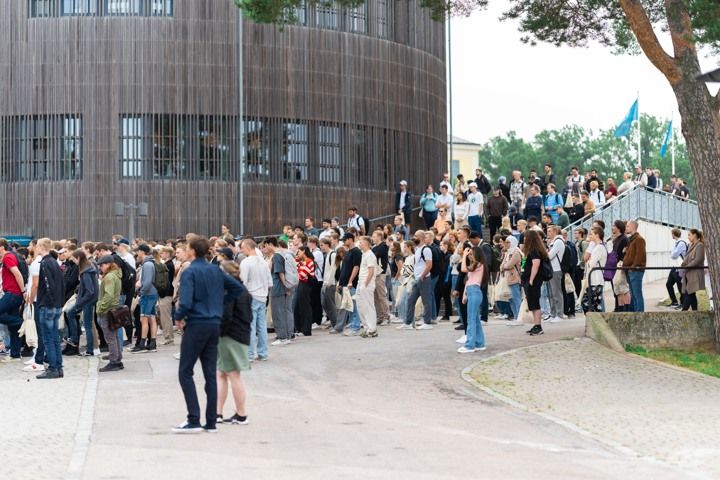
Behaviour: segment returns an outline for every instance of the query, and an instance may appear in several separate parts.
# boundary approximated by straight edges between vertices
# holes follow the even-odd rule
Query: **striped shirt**
[[[315,275],[315,265],[312,259],[307,259],[303,262],[297,260],[297,266],[299,281],[304,283],[308,283],[310,278]]]

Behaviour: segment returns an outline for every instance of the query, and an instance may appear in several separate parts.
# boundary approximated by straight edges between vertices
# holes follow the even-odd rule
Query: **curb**
[[[89,359],[88,366],[88,376],[83,395],[80,410],[71,458],[64,476],[64,480],[76,480],[81,479],[91,440],[94,418],[94,414],[98,382],[98,367],[99,361],[94,356]]]

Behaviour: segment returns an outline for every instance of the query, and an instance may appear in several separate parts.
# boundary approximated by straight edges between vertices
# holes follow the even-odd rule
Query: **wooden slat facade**
[[[151,216],[138,221],[136,233],[146,238],[163,239],[191,232],[217,234],[221,222],[239,223],[239,184],[233,181],[181,179],[121,178],[120,115],[154,115],[236,117],[238,112],[237,11],[231,0],[175,0],[173,17],[82,17],[30,18],[28,0],[0,0],[0,132],[12,132],[19,117],[79,114],[82,118],[82,179],[55,181],[20,181],[0,178],[0,233],[33,233],[37,236],[106,240],[114,233],[127,233],[127,219],[113,216],[113,203],[148,202]],[[258,161],[264,162],[263,175],[245,175],[245,223],[248,234],[277,233],[283,223],[300,224],[304,216],[343,216],[348,205],[357,205],[368,218],[392,213],[395,185],[406,178],[414,193],[421,192],[424,184],[439,181],[446,162],[446,126],[444,26],[431,20],[417,0],[400,0],[391,2],[390,40],[364,35],[299,26],[282,28],[244,22],[244,116],[267,124],[260,143],[268,142]],[[288,157],[286,141],[275,137],[289,125],[303,125],[312,132],[304,144],[302,179],[277,173]],[[317,129],[326,127],[343,138],[341,147],[325,146]],[[2,163],[14,162],[9,133],[3,133]],[[339,164],[320,168],[322,154]]]

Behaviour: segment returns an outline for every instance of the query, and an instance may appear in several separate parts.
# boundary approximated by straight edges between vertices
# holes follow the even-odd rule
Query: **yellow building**
[[[462,172],[467,182],[475,178],[475,170],[479,165],[479,153],[482,145],[458,137],[452,136],[452,144],[448,141],[448,170],[453,180]]]

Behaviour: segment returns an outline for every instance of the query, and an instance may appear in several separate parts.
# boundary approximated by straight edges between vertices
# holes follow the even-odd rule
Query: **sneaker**
[[[209,426],[211,425],[203,425],[202,428],[203,431],[207,433],[217,433],[218,431],[217,426],[215,425]]]
[[[5,363],[9,363],[18,361],[22,361],[22,357],[15,357],[9,356],[5,356],[0,359],[0,362]]]
[[[509,320],[506,322],[506,326],[512,327],[513,326],[522,326],[523,324],[524,323],[520,320],[518,319],[514,320]]]
[[[542,335],[544,332],[541,326],[539,325],[534,325],[532,329],[528,332],[530,336],[533,336]]]
[[[225,423],[236,425],[246,425],[250,422],[248,422],[248,417],[246,416],[241,416],[236,413],[231,417],[229,419],[225,420]]]
[[[224,418],[223,415],[219,414],[221,415],[217,415],[216,420],[216,424],[218,425],[223,423],[224,422]]]
[[[273,346],[278,346],[287,345],[286,340],[277,339],[270,344]]]
[[[486,349],[486,348],[484,345],[483,347],[479,347],[475,349],[476,353],[478,351],[485,351]]]
[[[33,361],[32,363],[24,367],[23,370],[25,372],[41,372],[45,371],[45,367],[41,364],[37,364]]]
[[[338,334],[343,333],[333,328],[328,331],[329,334]]]
[[[463,346],[457,349],[458,354],[459,353],[473,353],[477,350],[473,349],[469,349]]]
[[[509,317],[510,316],[506,314],[502,314],[500,317],[501,320],[507,320]]]
[[[543,321],[545,321],[549,319],[550,317],[551,319],[551,314],[543,314],[541,318],[542,318]]]
[[[667,306],[670,308],[674,308],[679,306],[679,303],[675,302],[672,303]]]
[[[103,367],[99,369],[99,372],[109,372],[122,370],[124,369],[124,365],[120,362],[110,362]]]
[[[419,326],[418,325],[417,330],[429,330],[433,329],[433,326],[428,324],[423,324]]]
[[[100,356],[101,354],[101,352],[99,348],[98,349],[94,349],[93,351],[93,355],[96,356]]]
[[[396,328],[399,330],[414,330],[414,328],[412,324],[403,324],[399,326]]]
[[[455,342],[459,344],[464,344],[467,340],[467,335],[462,335],[464,336],[459,337]]]
[[[315,329],[320,328],[320,325],[319,325],[315,323],[314,322],[311,326],[311,330],[317,330]]]
[[[397,324],[404,323],[404,321],[396,316],[392,316],[390,322],[394,324]]]
[[[460,324],[455,327],[454,326],[454,330],[458,331],[462,331],[466,329],[465,328],[462,324]]]
[[[180,425],[171,429],[171,432],[177,434],[197,434],[203,432],[203,427],[199,424],[190,424],[186,421]]]
[[[258,360],[261,361],[268,361],[268,357],[266,356],[259,356],[255,358]]]
[[[539,328],[539,325],[534,325],[530,328],[532,329],[527,330],[526,333],[529,334],[537,329],[538,326]]]
[[[180,354],[179,352],[174,354],[173,353],[173,358],[177,360],[180,360]]]
[[[37,376],[36,375],[36,379],[57,379],[62,378],[61,373],[57,370],[48,370],[43,373]]]
[[[144,340],[134,346],[130,351],[131,354],[135,354],[146,353],[149,351],[146,346],[145,342]]]
[[[35,363],[34,358],[34,357],[30,359],[23,362],[24,365],[31,365]]]
[[[157,352],[157,343],[155,339],[153,337],[147,344],[146,348],[147,352]]]
[[[561,318],[556,316],[557,317],[551,317],[548,321],[548,323],[558,323],[562,321],[562,319]]]
[[[166,339],[161,342],[161,345],[165,346],[170,345],[174,345],[174,339]]]
[[[367,333],[366,337],[373,338],[374,338],[378,337],[378,333],[375,329],[375,331],[371,331]]]
[[[354,330],[350,329],[352,330],[345,330],[347,331],[343,332],[343,336],[358,336],[362,335],[362,329]]]

